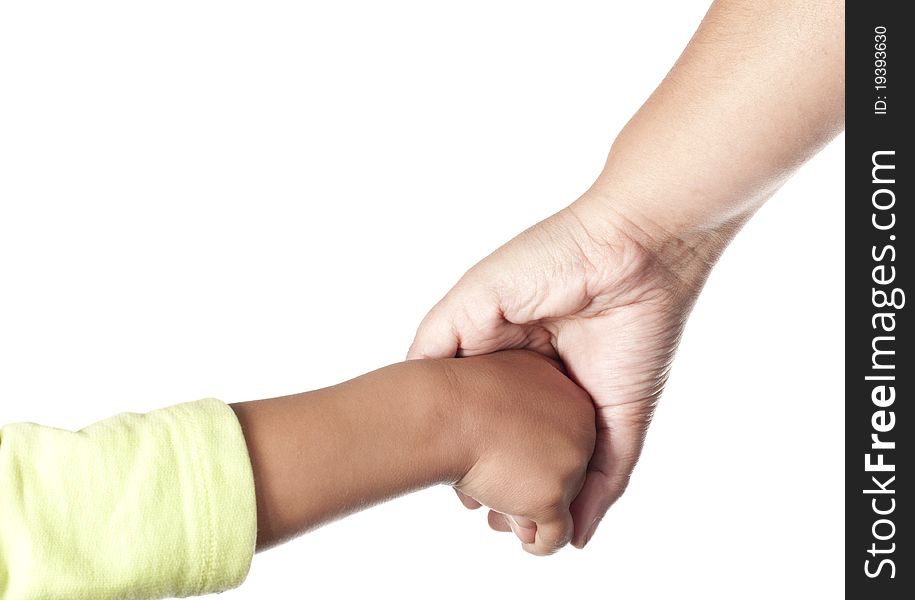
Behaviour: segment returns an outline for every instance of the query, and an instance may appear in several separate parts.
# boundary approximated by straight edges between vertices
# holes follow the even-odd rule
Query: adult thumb
[[[445,308],[440,303],[428,313],[421,323],[416,333],[407,355],[407,360],[431,358],[450,358],[456,355],[459,344],[458,336],[452,321]]]

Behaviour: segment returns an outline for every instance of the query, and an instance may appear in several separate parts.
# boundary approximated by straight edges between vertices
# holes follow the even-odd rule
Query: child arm
[[[547,554],[567,543],[572,531],[569,504],[580,487],[594,445],[594,419],[590,398],[545,358],[524,350],[489,356],[396,364],[324,390],[228,406],[212,399],[165,408],[145,415],[123,414],[74,433],[26,423],[0,429],[0,600],[31,598],[155,598],[204,594],[236,587],[245,579],[255,547],[265,549],[328,521],[392,497],[436,483],[449,483],[498,512],[528,518],[536,525],[523,547],[534,554]]]
[[[231,409],[216,399],[207,399],[140,414],[121,414],[74,432],[24,422],[0,428],[0,600],[43,598],[67,599],[148,598],[196,595],[235,587],[245,579],[253,552],[256,528],[253,482],[243,435]]]
[[[257,550],[263,550],[327,522],[393,497],[439,483],[454,483],[466,472],[469,454],[458,433],[453,411],[446,410],[450,399],[447,378],[439,361],[424,361],[391,365],[330,388],[283,397],[231,405],[239,419],[247,441],[257,493]]]
[[[427,361],[410,361],[386,367],[333,387],[293,396],[233,405],[245,434],[257,489],[258,550],[267,548],[322,524],[403,493],[443,482],[452,485],[467,497],[502,514],[520,517],[518,534],[526,551],[539,555],[550,554],[567,544],[573,532],[569,505],[580,489],[595,443],[594,411],[589,397],[544,356],[528,351],[509,351],[485,356]]]

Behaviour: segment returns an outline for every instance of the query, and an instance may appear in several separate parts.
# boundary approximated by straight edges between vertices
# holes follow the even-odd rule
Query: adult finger
[[[599,409],[598,421],[603,423],[598,429],[594,454],[583,486],[570,509],[575,524],[572,545],[582,549],[594,534],[601,520],[609,509],[625,491],[642,449],[647,426],[650,420],[650,411],[637,404],[614,407],[606,407]]]
[[[430,358],[450,358],[456,355],[459,344],[459,340],[449,313],[440,301],[424,318],[419,327],[407,355],[407,360]]]

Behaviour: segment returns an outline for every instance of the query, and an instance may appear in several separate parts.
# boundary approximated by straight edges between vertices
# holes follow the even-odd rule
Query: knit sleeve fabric
[[[242,430],[231,408],[217,399],[204,399],[142,414],[124,413],[74,432],[28,423],[11,424],[0,429],[0,600],[135,599],[183,597],[221,591],[238,586],[247,577],[256,541],[256,506],[253,475]]]

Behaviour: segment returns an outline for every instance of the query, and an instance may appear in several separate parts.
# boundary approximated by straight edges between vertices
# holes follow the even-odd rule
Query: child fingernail
[[[534,543],[536,532],[536,528],[527,527],[522,525],[516,520],[514,516],[506,515],[513,533],[524,543]]]

